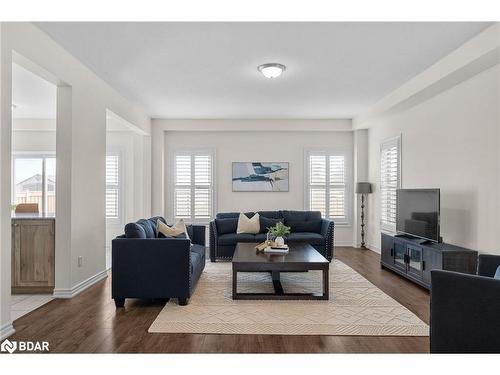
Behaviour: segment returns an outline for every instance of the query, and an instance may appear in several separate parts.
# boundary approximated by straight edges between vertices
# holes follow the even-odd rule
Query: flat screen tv
[[[440,189],[397,189],[397,204],[396,227],[397,232],[436,242],[440,241]]]

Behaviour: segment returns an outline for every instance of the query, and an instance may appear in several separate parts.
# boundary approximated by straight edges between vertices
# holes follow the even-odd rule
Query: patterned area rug
[[[342,262],[335,260],[330,264],[330,301],[265,301],[231,300],[231,282],[232,278],[231,263],[207,263],[194,294],[187,306],[178,306],[176,300],[167,303],[149,329],[149,333],[196,333],[219,334],[265,334],[288,335],[352,335],[385,336],[428,336],[429,327],[415,315]],[[321,274],[318,270],[305,273],[282,273],[281,278],[285,292],[319,292],[321,288]],[[274,292],[270,273],[238,273],[238,292]]]

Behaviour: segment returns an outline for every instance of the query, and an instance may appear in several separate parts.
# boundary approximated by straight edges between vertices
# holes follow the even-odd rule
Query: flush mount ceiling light
[[[276,63],[267,63],[261,65],[257,68],[259,72],[260,72],[267,78],[275,78],[279,76],[286,70],[286,66],[282,64]]]

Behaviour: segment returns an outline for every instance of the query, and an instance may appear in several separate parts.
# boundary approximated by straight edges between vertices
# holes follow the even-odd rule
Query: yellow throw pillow
[[[244,213],[240,213],[238,221],[237,230],[237,234],[244,233],[252,234],[256,234],[260,232],[260,226],[259,215],[257,212],[252,218],[248,218]]]
[[[162,233],[165,237],[169,237],[171,238],[176,237],[184,233],[187,239],[190,239],[184,222],[183,219],[179,219],[173,226],[169,226],[161,221],[157,219],[157,233]]]

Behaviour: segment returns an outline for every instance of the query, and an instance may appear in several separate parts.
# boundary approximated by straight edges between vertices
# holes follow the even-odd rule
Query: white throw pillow
[[[184,219],[179,219],[173,226],[169,226],[161,221],[162,220],[157,220],[157,234],[161,233],[167,237],[176,237],[184,233],[187,239],[190,239],[187,230],[186,226],[183,220]]]
[[[252,234],[256,234],[260,232],[260,224],[259,215],[257,212],[252,218],[248,218],[244,213],[240,213],[238,221],[237,232],[237,234],[244,233]]]

